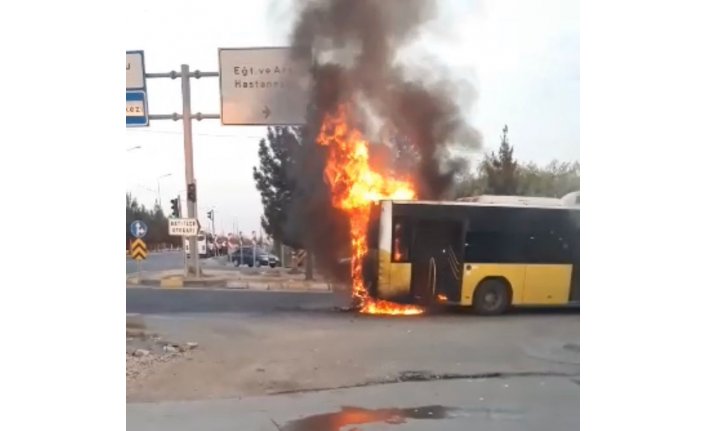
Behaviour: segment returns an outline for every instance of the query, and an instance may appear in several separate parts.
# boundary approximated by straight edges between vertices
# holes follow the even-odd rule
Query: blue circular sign
[[[145,236],[147,232],[148,228],[146,223],[140,220],[136,220],[131,223],[130,227],[130,231],[133,237],[137,238],[141,238]]]

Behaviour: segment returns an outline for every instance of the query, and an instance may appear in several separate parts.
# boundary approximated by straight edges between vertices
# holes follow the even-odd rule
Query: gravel
[[[162,340],[160,336],[144,332],[137,334],[132,330],[126,341],[126,374],[127,384],[131,385],[136,383],[150,374],[154,368],[161,364],[176,360],[182,359],[190,354],[190,352],[198,347],[198,343],[194,342],[189,342],[181,344]]]

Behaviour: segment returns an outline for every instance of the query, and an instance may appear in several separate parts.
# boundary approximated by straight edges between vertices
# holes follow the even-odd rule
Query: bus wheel
[[[476,313],[486,315],[496,315],[505,312],[509,305],[509,290],[507,286],[503,281],[496,279],[490,279],[482,282],[477,288],[474,295],[472,308]]]

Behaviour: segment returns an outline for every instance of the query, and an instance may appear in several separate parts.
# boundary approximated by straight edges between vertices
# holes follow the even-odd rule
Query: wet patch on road
[[[283,427],[272,421],[280,431],[343,431],[345,427],[356,425],[364,425],[373,423],[400,424],[406,423],[409,419],[418,420],[433,420],[474,416],[478,416],[513,419],[517,419],[522,416],[522,412],[511,410],[502,410],[483,408],[468,408],[450,407],[438,405],[430,405],[411,408],[392,408],[370,409],[355,407],[341,407],[340,411],[309,416],[288,422]]]

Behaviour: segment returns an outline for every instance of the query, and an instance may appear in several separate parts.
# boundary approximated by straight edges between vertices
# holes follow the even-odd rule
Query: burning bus
[[[287,168],[288,185],[294,198],[289,206],[284,231],[301,241],[331,267],[339,254],[350,255],[349,268],[353,304],[363,313],[412,315],[422,313],[425,305],[437,302],[470,306],[485,314],[501,313],[511,305],[565,304],[578,302],[579,195],[571,199],[572,205],[560,205],[559,200],[518,204],[503,202],[441,202],[450,195],[456,179],[470,171],[469,155],[483,149],[482,133],[470,123],[469,108],[478,96],[472,80],[460,79],[435,68],[420,67],[418,59],[402,55],[422,26],[435,18],[434,3],[423,0],[401,2],[309,2],[303,7],[291,34],[292,59],[310,67],[309,110],[297,144],[285,146],[293,161]]]
[[[363,272],[364,282],[371,298],[403,304],[427,305],[440,303],[472,307],[479,314],[501,314],[511,306],[579,305],[579,209],[575,206],[523,203],[489,203],[462,201],[447,202],[383,200],[372,207],[370,228],[367,235],[368,249]]]

